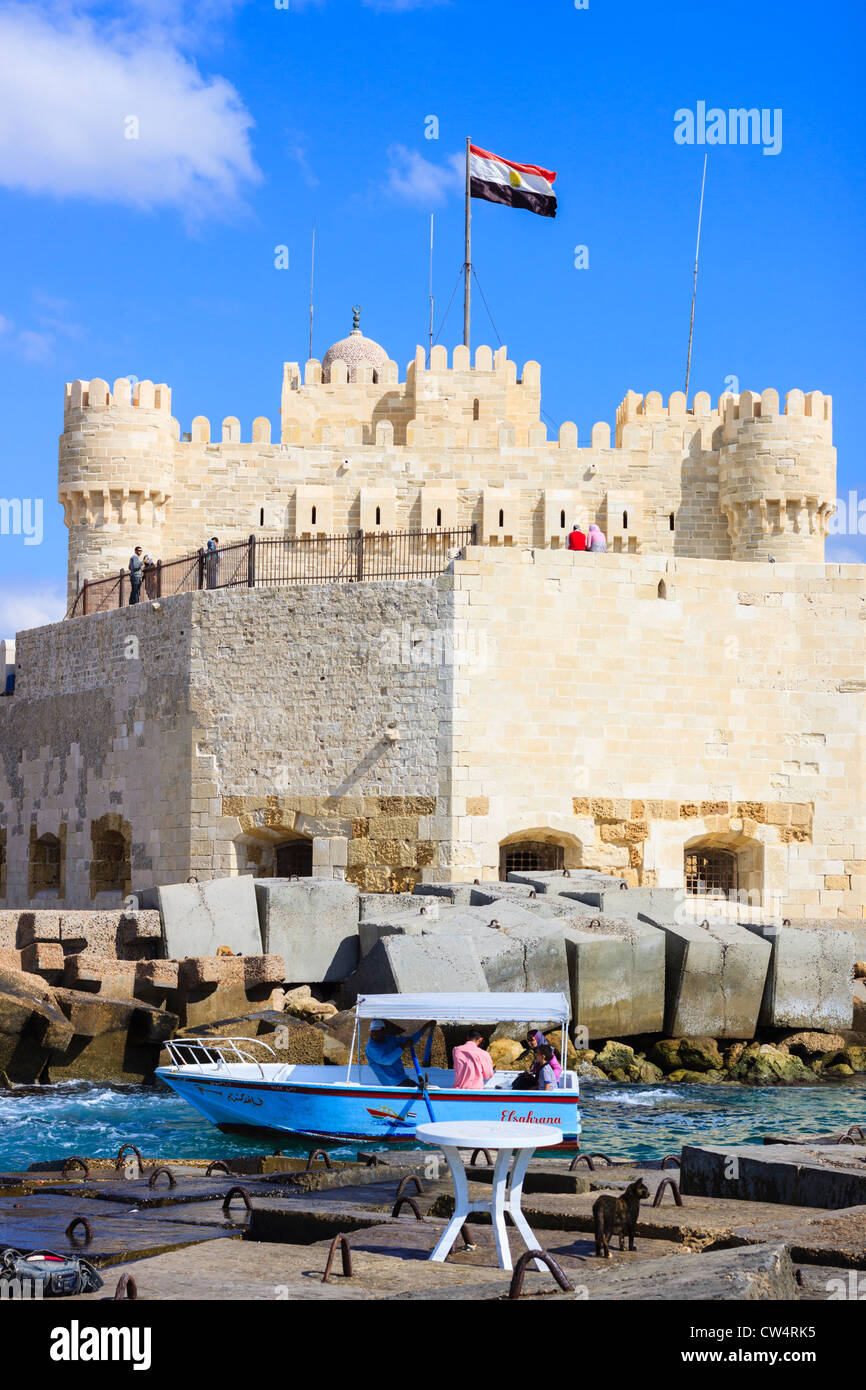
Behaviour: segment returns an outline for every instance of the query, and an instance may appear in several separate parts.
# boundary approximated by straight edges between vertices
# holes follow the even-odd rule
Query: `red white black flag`
[[[556,217],[557,203],[553,188],[556,172],[546,170],[538,166],[516,163],[470,144],[470,196],[513,207],[526,209],[541,216]]]

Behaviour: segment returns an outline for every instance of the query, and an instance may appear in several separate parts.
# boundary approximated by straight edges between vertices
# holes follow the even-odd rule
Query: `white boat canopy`
[[[535,1021],[567,1023],[570,1015],[569,1003],[563,993],[416,993],[357,996],[356,1020],[380,1018],[391,1021],[398,1020],[420,1021],[430,1019],[446,1023],[495,1023],[504,1020],[529,1023]]]

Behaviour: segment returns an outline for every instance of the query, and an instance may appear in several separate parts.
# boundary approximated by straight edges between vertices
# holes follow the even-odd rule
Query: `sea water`
[[[866,1124],[866,1076],[846,1081],[787,1087],[749,1087],[737,1085],[624,1085],[596,1082],[581,1083],[582,1149],[624,1159],[657,1159],[693,1143],[761,1143],[765,1135],[806,1136],[845,1129],[852,1124]],[[114,1158],[122,1144],[135,1143],[146,1159],[203,1159],[282,1152],[306,1154],[314,1141],[275,1135],[258,1138],[221,1133],[161,1082],[149,1087],[74,1082],[0,1092],[0,1171],[18,1170],[75,1154],[90,1158]],[[353,1157],[359,1149],[354,1145],[329,1147],[336,1157]]]

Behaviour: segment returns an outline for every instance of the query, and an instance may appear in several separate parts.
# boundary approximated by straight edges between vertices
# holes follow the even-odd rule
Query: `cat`
[[[650,1193],[642,1179],[637,1179],[627,1187],[622,1197],[605,1194],[600,1195],[592,1206],[595,1231],[595,1255],[610,1258],[609,1243],[612,1235],[618,1234],[620,1251],[624,1250],[624,1237],[628,1236],[630,1252],[635,1250],[634,1236],[641,1199],[650,1197]]]

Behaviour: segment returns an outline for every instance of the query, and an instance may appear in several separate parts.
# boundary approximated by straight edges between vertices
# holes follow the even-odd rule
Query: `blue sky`
[[[313,222],[317,235],[316,356],[351,327],[351,304],[363,305],[363,325],[403,366],[426,337],[429,215],[436,215],[435,283],[437,328],[462,262],[462,193],[458,164],[465,136],[512,159],[558,170],[556,222],[474,201],[474,261],[498,331],[519,365],[532,356],[542,363],[543,408],[554,423],[573,418],[585,443],[595,419],[611,420],[625,390],[682,390],[702,158],[709,153],[691,388],[718,396],[735,377],[740,388],[820,389],[833,394],[840,496],[864,495],[864,134],[861,70],[866,24],[859,4],[731,0],[719,9],[685,0],[592,0],[581,10],[570,0],[438,0],[236,0],[136,0],[18,6],[0,2],[0,224],[5,272],[0,290],[0,360],[5,433],[0,496],[44,497],[44,541],[0,535],[0,634],[62,612],[67,537],[56,495],[56,451],[66,379],[131,375],[170,383],[182,430],[195,415],[239,415],[247,439],[254,415],[278,416],[281,364],[307,355],[309,256]],[[681,145],[674,140],[675,112],[699,103],[782,111],[780,152],[766,155],[760,145]],[[827,558],[866,561],[866,535],[831,540]],[[473,342],[499,341],[476,295]],[[451,348],[462,329],[459,290],[440,339]],[[289,246],[289,270],[274,268],[274,247]],[[574,266],[577,245],[588,246],[589,268]],[[139,119],[138,140],[123,138],[129,116]],[[430,115],[438,118],[438,139],[426,139]]]

